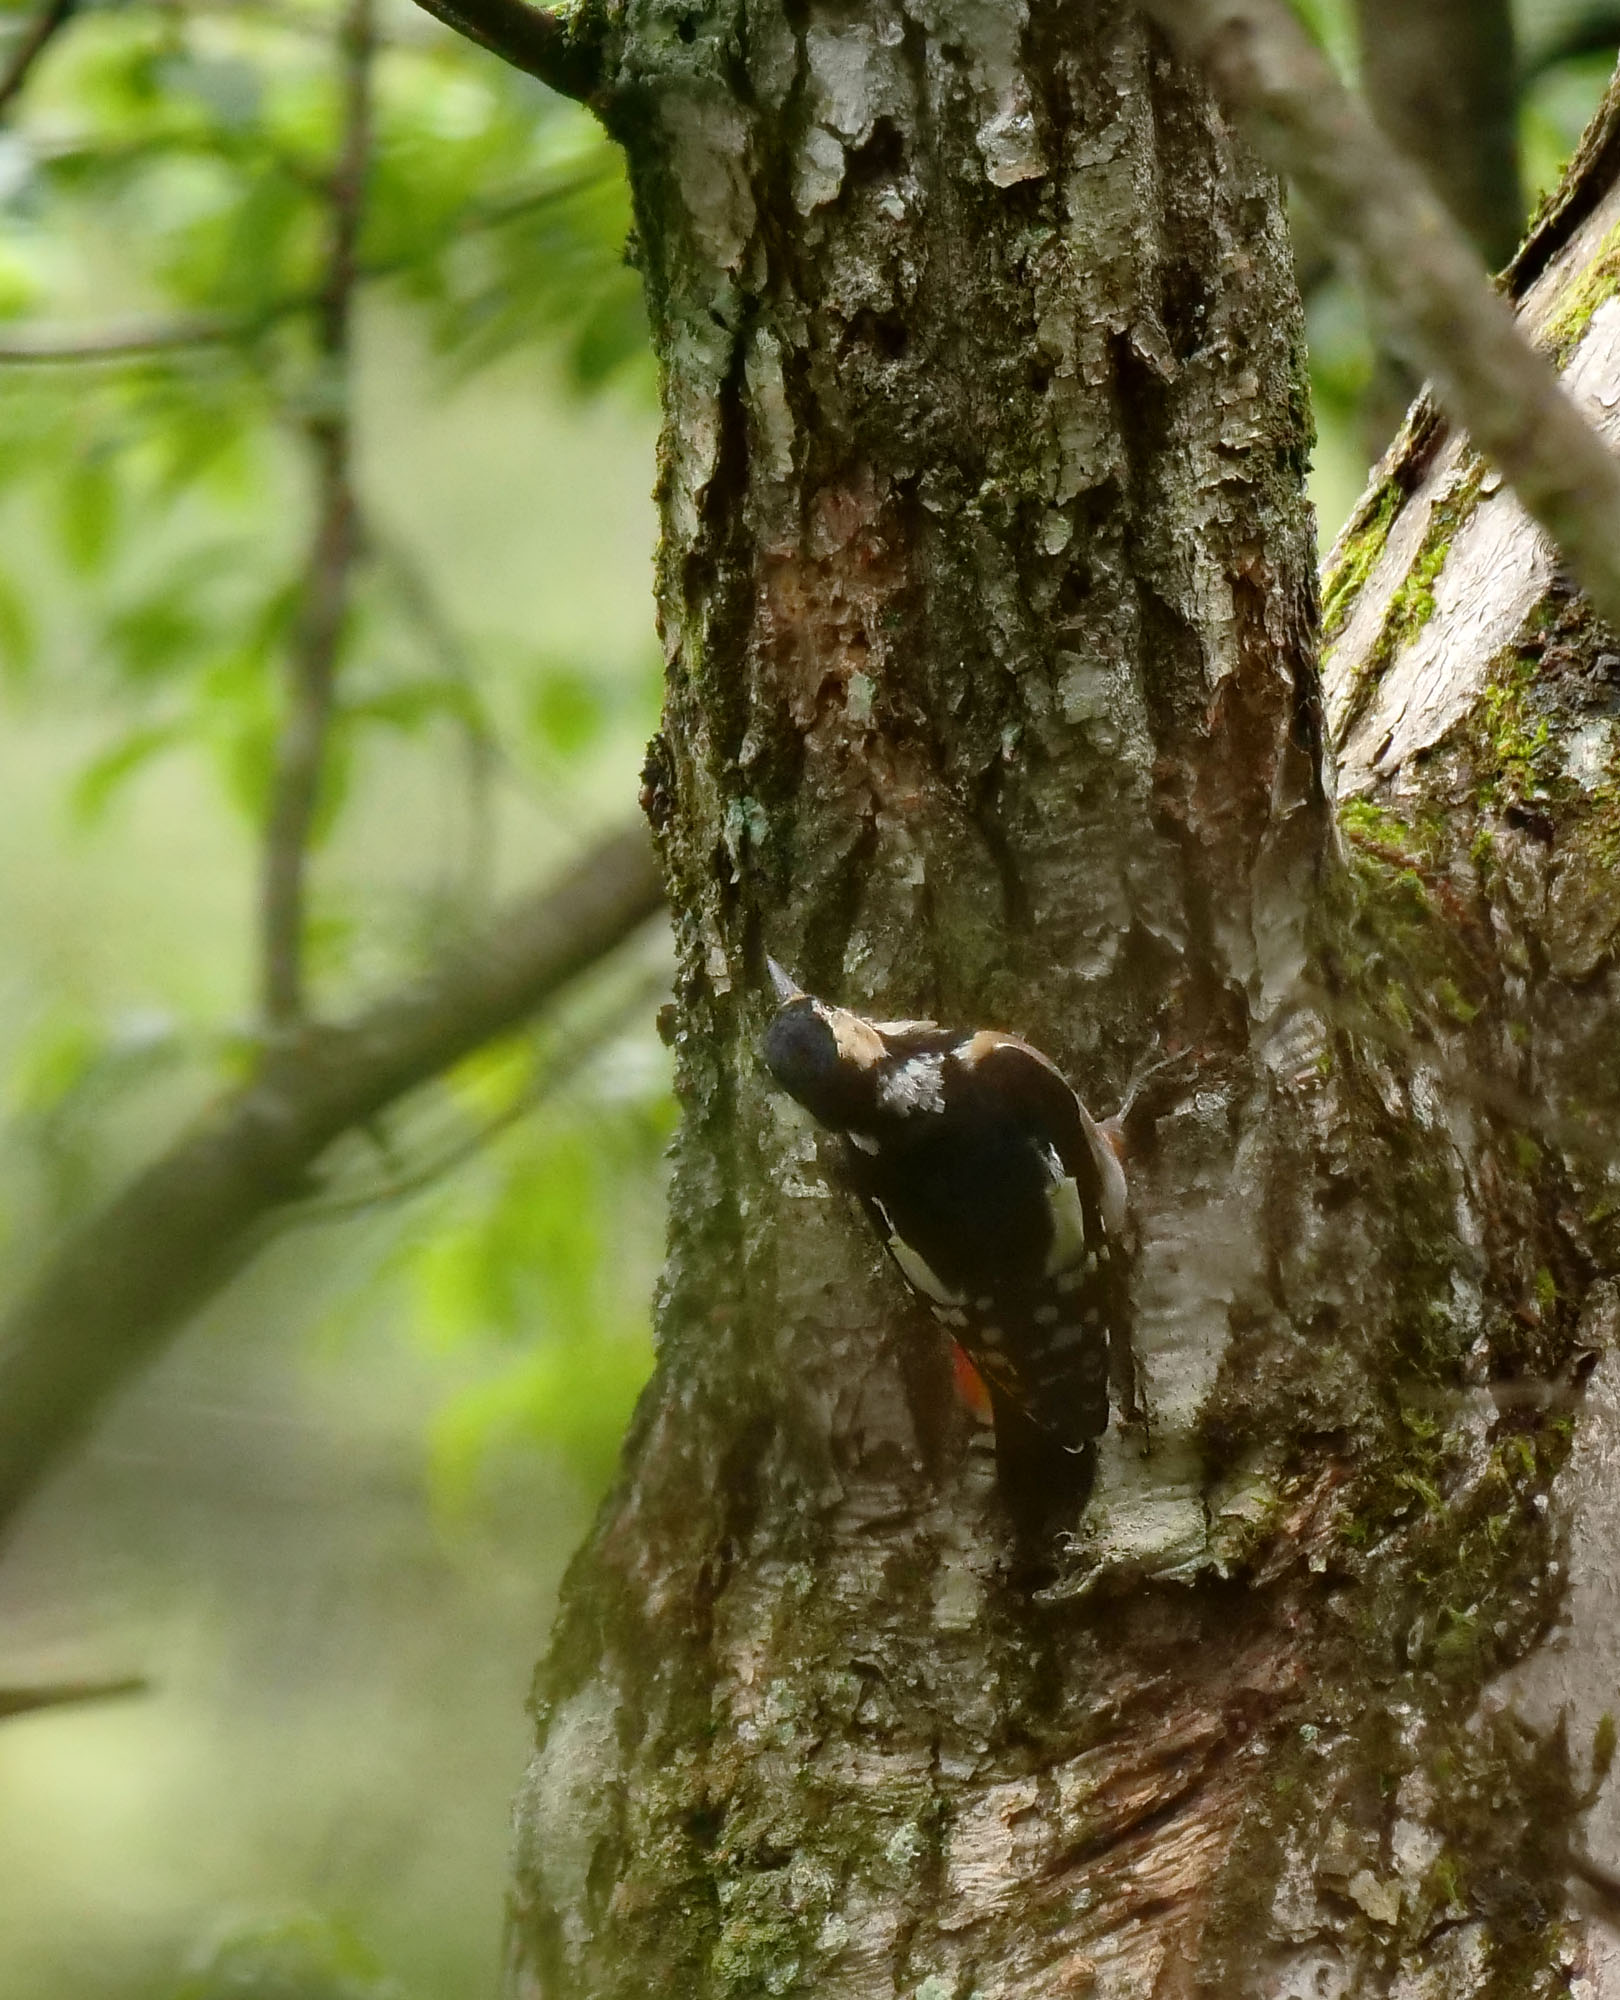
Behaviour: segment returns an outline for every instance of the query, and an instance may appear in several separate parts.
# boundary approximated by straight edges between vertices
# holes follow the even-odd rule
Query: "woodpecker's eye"
[[[803,995],[784,1006],[773,1019],[764,1037],[762,1053],[770,1073],[787,1092],[813,1110],[838,1078],[840,1058],[834,1031],[812,998]]]

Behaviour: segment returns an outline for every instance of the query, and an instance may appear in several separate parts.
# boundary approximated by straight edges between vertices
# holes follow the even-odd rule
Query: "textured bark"
[[[1277,190],[1132,10],[1107,4],[666,7],[636,0],[598,23],[598,102],[628,149],[665,396],[658,590],[669,683],[644,793],[668,869],[682,961],[674,1035],[682,1105],[657,1369],[619,1481],[573,1571],[537,1695],[539,1743],[518,1807],[510,1990],[522,1996],[1021,1996],[1489,1994],[1562,1990],[1558,1929],[1578,1779],[1555,1729],[1529,1733],[1483,1702],[1542,1635],[1558,1593],[1544,1494],[1569,1450],[1568,1378],[1597,1311],[1548,1148],[1481,1101],[1475,1069],[1520,1089],[1521,1052],[1489,937],[1410,861],[1338,846],[1320,742],[1300,324]],[[1103,1111],[1156,1043],[1184,1051],[1134,1161],[1136,1414],[1117,1412],[1094,1497],[1055,1586],[1033,1598],[1015,1583],[985,1443],[951,1407],[944,1359],[823,1166],[814,1132],[759,1071],[767,949],[830,998],[1029,1033]]]
[[[1543,1940],[1542,1988],[1604,2000],[1620,1994],[1620,1794],[1610,1778],[1620,1629],[1613,1572],[1620,1513],[1620,1238],[1615,1191],[1620,1178],[1620,1015],[1615,953],[1620,943],[1620,643],[1573,591],[1545,537],[1428,403],[1419,403],[1326,567],[1327,693],[1340,759],[1345,821],[1387,897],[1420,900],[1428,913],[1401,968],[1445,1098],[1485,1262],[1506,1288],[1517,1265],[1520,1300],[1513,1366],[1493,1371],[1494,1436],[1532,1437],[1557,1473],[1544,1492],[1545,1557],[1533,1582],[1548,1618],[1542,1641],[1480,1683],[1469,1729],[1507,1749],[1496,1792],[1570,1879],[1505,1873],[1520,1927]],[[1511,273],[1522,325],[1562,364],[1567,387],[1613,445],[1620,392],[1620,163],[1613,141],[1620,96],[1613,86],[1561,195]],[[1485,1993],[1493,1917],[1487,1907],[1475,1918],[1468,1977],[1446,1990]],[[1477,966],[1469,1005],[1442,989],[1444,960]],[[1436,1801],[1476,1816],[1489,1791],[1467,1801],[1448,1772]],[[1510,1604],[1503,1616],[1533,1638],[1533,1620]],[[1513,1784],[1513,1758],[1540,1770]]]

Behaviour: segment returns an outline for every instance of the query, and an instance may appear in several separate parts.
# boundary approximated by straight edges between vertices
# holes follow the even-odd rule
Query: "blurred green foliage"
[[[0,662],[23,713],[94,711],[97,742],[70,779],[69,804],[84,826],[103,824],[129,786],[178,758],[203,760],[221,803],[254,833],[264,825],[283,702],[281,676],[302,606],[309,482],[304,421],[331,397],[355,398],[313,336],[328,254],[342,107],[335,9],[316,0],[185,6],[122,0],[85,11],[59,35],[0,145],[0,503],[17,530],[0,552]],[[401,320],[436,358],[442,393],[523,353],[541,359],[578,393],[651,390],[638,281],[622,257],[630,216],[620,160],[591,119],[399,5],[385,10],[373,70],[373,129],[359,240],[362,316],[352,375],[366,370],[371,326]],[[464,1492],[482,1428],[559,1440],[595,1488],[647,1360],[646,1300],[592,1280],[615,1266],[608,1215],[657,1204],[659,1143],[668,1123],[662,1069],[643,1064],[633,1102],[539,1116],[465,1167],[432,1213],[419,1201],[409,1255],[396,1260],[416,1322],[441,1342],[499,1337],[530,1352],[448,1413],[434,1460]],[[640,739],[651,724],[651,676],[470,640],[445,613],[427,560],[370,517],[361,460],[362,558],[345,615],[315,841],[337,834],[366,775],[408,742],[467,788],[470,838],[449,879],[423,885],[415,921],[322,894],[307,939],[326,1005],[342,1005],[380,960],[408,969],[422,946],[488,901],[490,789],[506,777],[571,817],[580,766],[609,739]],[[109,1103],[168,1065],[238,1074],[252,1042],[224,1023],[110,1020],[46,1003],[14,1055],[13,1102],[48,1227],[60,1227],[101,1192],[94,1164]]]
[[[107,742],[80,780],[79,803],[92,813],[152,760],[190,748],[211,758],[228,802],[255,824],[262,816],[278,711],[276,676],[298,610],[301,581],[299,422],[338,394],[310,332],[323,272],[338,111],[331,10],[293,0],[286,6],[195,8],[119,4],[74,22],[44,65],[4,153],[0,309],[39,347],[151,342],[158,351],[117,364],[0,368],[0,490],[24,488],[31,518],[48,525],[86,625],[83,668],[108,716]],[[454,379],[523,348],[548,352],[580,391],[648,370],[638,282],[622,261],[629,206],[617,157],[589,118],[399,9],[375,67],[375,130],[359,255],[371,306],[409,315]],[[329,832],[364,744],[390,735],[489,728],[476,676],[452,672],[417,579],[400,576],[397,554],[372,547],[345,626],[322,825]],[[14,564],[0,562],[0,654],[15,681],[39,660],[40,611]],[[554,714],[580,708],[570,670],[528,662],[529,710],[543,743]],[[522,705],[501,717],[508,732],[524,718]]]
[[[305,941],[317,1011],[338,1015],[393,984],[629,812],[659,689],[646,556],[653,387],[620,158],[587,116],[437,27],[404,0],[381,0],[352,354],[336,369],[317,337],[342,136],[341,9],[329,0],[89,0],[55,38],[0,123],[0,845],[36,878],[6,885],[14,946],[0,972],[0,1047],[9,1143],[0,1153],[0,1273],[8,1284],[254,1059],[254,880],[308,568],[317,483],[310,422],[347,408],[362,536],[340,637]],[[668,949],[654,939],[590,979],[535,1031],[485,1052],[331,1155],[260,1271],[212,1316],[228,1352],[204,1364],[221,1385],[153,1462],[108,1518],[69,1503],[70,1550],[115,1547],[132,1502],[160,1524],[133,1595],[161,1594],[189,1534],[233,1582],[228,1604],[191,1603],[148,1663],[159,1694],[122,1716],[16,1725],[0,1746],[13,1812],[64,1820],[49,1863],[23,1825],[0,1824],[22,1908],[0,1955],[8,1996],[174,1995],[177,1957],[216,1897],[350,1907],[420,1992],[486,1991],[495,1952],[504,1798],[518,1771],[521,1690],[553,1583],[651,1366],[650,1303],[662,1244],[663,1153],[673,1119],[665,1055],[650,1029]],[[342,1924],[306,1920],[234,1927],[181,1990],[186,2000],[380,2000],[399,1991]],[[622,470],[579,459],[589,425],[543,417],[562,397],[621,407],[638,453],[633,517],[606,487]],[[252,1350],[288,1325],[308,1328],[304,1359],[338,1441],[329,1460],[302,1427],[303,1390],[262,1390]],[[568,511],[617,535],[582,564],[576,533],[508,583],[485,548],[522,544],[521,507],[538,535]],[[24,1555],[9,1571],[11,1644],[55,1616]],[[253,1508],[259,1485],[302,1493],[316,1473],[353,1518]],[[423,1499],[378,1503],[371,1486],[403,1426]],[[239,1436],[243,1501],[210,1506],[212,1430]],[[102,1883],[135,1919],[66,1927],[51,1918]],[[198,1624],[241,1660],[216,1691],[188,1665]],[[140,1771],[152,1794],[140,1854],[119,1841],[120,1801]],[[576,453],[503,489],[517,438]],[[464,1654],[450,1703],[433,1695],[440,1619]],[[596,612],[536,607],[536,577],[562,572]],[[278,1830],[283,1766],[307,1759],[293,1838]],[[268,1615],[288,1631],[299,1668],[248,1637]],[[32,10],[0,7],[0,71]],[[229,1718],[232,1750],[196,1765],[196,1744]],[[402,1553],[385,1580],[365,1581],[382,1535]],[[297,1577],[272,1580],[303,1537]]]
[[[179,1988],[174,2000],[404,2000],[403,1990],[385,1972],[362,1942],[340,1924],[305,1919],[233,1932],[210,1950],[202,1968]]]

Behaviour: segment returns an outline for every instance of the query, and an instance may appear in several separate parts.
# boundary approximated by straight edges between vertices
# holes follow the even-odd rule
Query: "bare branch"
[[[83,1681],[0,1688],[0,1721],[63,1706],[77,1705],[150,1692],[150,1683],[143,1676],[127,1675],[98,1681]]]
[[[193,350],[250,343],[284,321],[322,306],[322,295],[293,294],[246,316],[201,316],[115,325],[86,333],[44,334],[0,343],[0,367],[118,364]],[[609,156],[600,163],[563,179],[517,192],[470,209],[458,226],[458,237],[503,228],[549,205],[600,186],[614,172]],[[387,281],[410,271],[419,259],[398,257],[358,262],[356,269],[357,282]]]
[[[2,1529],[123,1380],[239,1268],[254,1245],[257,1226],[281,1204],[309,1193],[308,1173],[327,1146],[493,1038],[520,1025],[561,988],[619,945],[660,907],[662,888],[645,831],[635,824],[604,840],[557,884],[511,904],[479,939],[449,952],[436,970],[351,1021],[271,1044],[254,1079],[222,1101],[62,1244],[0,1324],[0,1525]]]
[[[307,432],[316,468],[316,518],[289,667],[288,705],[278,743],[265,845],[261,911],[262,1015],[272,1027],[288,1027],[302,1017],[307,854],[323,776],[338,652],[359,539],[357,510],[351,475],[350,354],[353,300],[359,276],[357,254],[371,137],[371,83],[373,56],[373,0],[351,0],[342,31],[344,109],[342,141],[330,185],[331,236],[325,277],[317,304],[319,378]]]
[[[1220,97],[1273,166],[1290,177],[1338,255],[1360,277],[1454,419],[1512,483],[1523,506],[1557,544],[1605,619],[1620,623],[1620,467],[1562,390],[1555,369],[1520,334],[1504,301],[1489,288],[1478,258],[1415,170],[1389,147],[1281,0],[1145,0],[1150,12],[1188,55],[1203,62]]]
[[[594,26],[588,31],[578,17],[594,10],[578,9],[571,14],[527,4],[527,0],[417,0],[424,11],[513,66],[565,96],[589,103],[595,99],[602,84],[602,57]]]
[[[344,1220],[407,1200],[432,1188],[539,1108],[562,1083],[577,1076],[593,1055],[623,1032],[628,1024],[670,988],[667,974],[638,981],[625,995],[599,1013],[585,1030],[550,1055],[529,1085],[498,1113],[464,1131],[437,1150],[385,1181],[279,1207],[264,1217],[253,1248],[293,1229]]]
[[[50,0],[24,31],[0,78],[0,113],[4,112],[21,92],[38,59],[76,11],[77,0]]]
[[[258,329],[258,322],[200,319],[157,322],[145,326],[115,327],[87,335],[41,340],[0,343],[0,366],[34,366],[72,363],[121,362],[203,347],[237,343]]]

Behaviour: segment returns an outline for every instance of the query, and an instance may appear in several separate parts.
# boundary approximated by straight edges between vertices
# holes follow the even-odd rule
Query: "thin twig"
[[[371,1186],[282,1206],[266,1216],[255,1239],[255,1247],[296,1228],[348,1220],[428,1191],[538,1109],[660,995],[669,991],[668,975],[663,972],[638,982],[618,1004],[603,1009],[586,1030],[552,1053],[528,1085],[510,1104],[402,1173]]]
[[[68,363],[122,362],[200,347],[234,344],[244,338],[246,327],[242,321],[196,321],[159,322],[146,327],[106,329],[92,334],[66,337],[54,342],[40,340],[0,343],[0,366],[45,366]]]
[[[21,92],[39,58],[75,12],[78,0],[49,0],[47,4],[25,29],[0,78],[0,114],[4,112]]]
[[[1562,551],[1603,617],[1620,623],[1620,465],[1563,391],[1554,367],[1522,337],[1505,302],[1491,289],[1478,257],[1415,169],[1382,138],[1364,109],[1344,88],[1283,0],[1146,0],[1147,9],[1189,56],[1203,63],[1219,96],[1272,166],[1289,176],[1341,261],[1360,277],[1412,361],[1433,379],[1444,408],[1510,481],[1526,510]]]
[[[619,159],[615,151],[604,148],[596,161],[583,167],[571,176],[479,204],[471,212],[464,227],[475,229],[500,227],[528,216],[537,210],[601,186],[617,176]]]
[[[488,715],[468,653],[430,581],[408,547],[395,537],[368,530],[368,552],[388,571],[401,609],[426,641],[444,675],[462,695],[461,731],[465,762],[469,822],[464,889],[476,906],[483,904],[494,871],[495,847],[492,791],[494,777],[506,759]]]
[[[508,906],[483,934],[447,953],[435,970],[351,1021],[269,1044],[256,1076],[224,1099],[55,1249],[37,1278],[0,1321],[0,1530],[5,1527],[118,1386],[243,1265],[264,1215],[307,1194],[310,1169],[335,1139],[374,1122],[388,1107],[485,1043],[519,1026],[563,987],[627,940],[662,904],[661,884],[645,829],[637,823],[604,840],[559,882]]]
[[[195,318],[107,328],[88,334],[0,343],[0,366],[44,366],[61,364],[120,363],[199,348],[246,345],[285,319],[310,309],[318,302],[309,296],[288,298],[252,315],[234,318]]]
[[[205,348],[248,344],[285,320],[321,306],[321,295],[295,294],[248,315],[236,317],[197,317],[102,328],[94,332],[0,342],[0,367],[117,364]],[[469,209],[457,226],[458,241],[478,232],[503,228],[546,206],[600,186],[613,175],[614,165],[610,155],[602,164],[584,169],[570,178],[519,192]],[[422,260],[402,256],[356,263],[358,282],[384,281],[407,274]]]
[[[91,1703],[150,1692],[151,1684],[144,1676],[127,1675],[115,1678],[0,1688],[0,1720],[65,1706]]]
[[[331,231],[325,278],[316,304],[318,371],[306,432],[315,468],[316,518],[288,671],[288,703],[277,746],[265,846],[261,910],[262,1006],[266,1024],[286,1030],[298,1022],[304,1013],[304,941],[308,850],[324,772],[337,662],[359,532],[351,469],[351,345],[353,305],[359,274],[357,255],[371,142],[373,0],[351,0],[341,34],[344,110],[340,149],[330,182]]]

